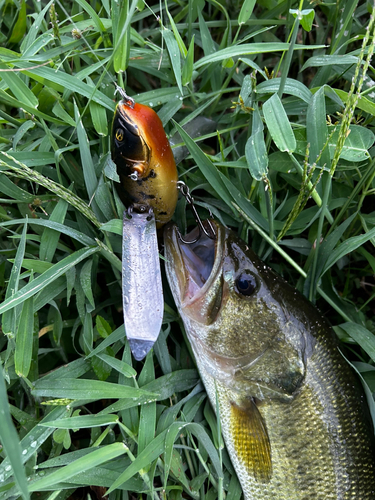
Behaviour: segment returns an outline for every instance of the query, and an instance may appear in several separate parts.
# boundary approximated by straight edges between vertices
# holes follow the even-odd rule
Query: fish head
[[[313,350],[314,340],[308,332],[308,316],[298,310],[301,296],[262,262],[247,244],[236,236],[234,232],[211,220],[217,237],[213,240],[202,234],[194,244],[182,243],[176,226],[168,225],[165,231],[166,265],[167,275],[176,304],[183,319],[188,336],[199,365],[213,377],[220,380],[236,391],[245,391],[260,399],[267,397],[289,399],[295,396],[305,377],[306,360]],[[186,237],[194,240],[198,235],[198,228]]]

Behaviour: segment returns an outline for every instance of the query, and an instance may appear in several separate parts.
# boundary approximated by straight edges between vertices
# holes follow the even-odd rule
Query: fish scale
[[[243,490],[246,500],[371,500],[375,499],[374,438],[369,413],[361,385],[339,350],[335,334],[312,304],[267,267],[233,232],[212,221],[216,229],[215,258],[208,280],[193,294],[187,293],[188,271],[192,265],[173,225],[165,230],[166,265],[168,280],[194,353],[199,371],[214,410],[217,398],[223,437]],[[246,287],[246,277],[251,274],[258,285],[246,297],[235,287],[239,276],[241,287]],[[189,252],[194,251],[194,245],[190,245]]]

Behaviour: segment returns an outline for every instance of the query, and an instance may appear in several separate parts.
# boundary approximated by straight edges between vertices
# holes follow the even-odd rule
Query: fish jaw
[[[189,317],[200,324],[206,325],[213,322],[220,307],[222,298],[222,261],[225,236],[225,229],[221,226],[214,224],[216,235],[215,241],[206,236],[200,237],[197,243],[187,244],[182,242],[176,225],[170,224],[165,229],[164,236],[166,255],[166,269],[170,285],[178,307]],[[199,228],[195,229],[189,236],[193,240]]]

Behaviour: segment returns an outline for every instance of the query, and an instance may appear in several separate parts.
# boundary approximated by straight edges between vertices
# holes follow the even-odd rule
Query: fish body
[[[118,174],[120,178],[120,183],[115,183],[117,191],[124,205],[128,207],[132,204],[139,204],[149,206],[153,209],[158,227],[160,227],[171,219],[175,209],[178,197],[177,182],[178,178],[176,166],[172,151],[161,122],[156,112],[147,106],[134,102],[130,105],[128,101],[121,100],[116,107],[112,126],[111,147],[112,159],[116,165]]]
[[[314,306],[265,265],[248,246],[231,231],[212,221],[216,231],[216,242],[204,236],[192,245],[182,244],[175,226],[167,225],[165,232],[166,268],[171,289],[195,356],[199,371],[214,409],[217,397],[224,440],[241,484],[246,500],[369,500],[375,498],[374,437],[362,388],[338,349],[335,335]]]

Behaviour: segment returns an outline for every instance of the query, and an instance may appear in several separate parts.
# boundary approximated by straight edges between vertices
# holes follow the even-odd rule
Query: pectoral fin
[[[239,405],[233,402],[231,404],[231,432],[233,439],[233,444],[239,460],[246,468],[249,474],[255,478],[258,482],[265,483],[269,482],[272,474],[271,447],[265,423],[256,405],[253,400],[248,400],[243,404]]]

